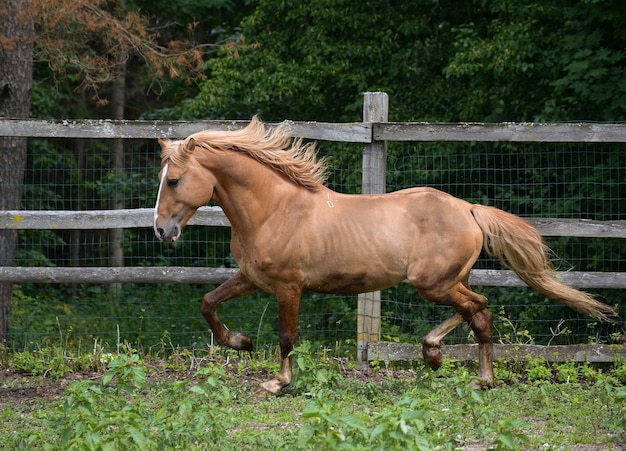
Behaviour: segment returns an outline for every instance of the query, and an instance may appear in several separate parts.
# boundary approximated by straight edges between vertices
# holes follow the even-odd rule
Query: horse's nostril
[[[165,232],[163,228],[160,227],[156,229],[158,237],[163,238],[164,236],[164,232]]]

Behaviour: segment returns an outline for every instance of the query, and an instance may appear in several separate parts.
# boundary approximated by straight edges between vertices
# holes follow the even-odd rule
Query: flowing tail
[[[483,233],[485,250],[492,256],[499,258],[502,263],[513,271],[530,287],[546,297],[559,302],[577,311],[588,314],[600,320],[614,322],[617,315],[616,310],[610,306],[600,302],[590,295],[559,282],[556,278],[556,272],[548,257],[551,252],[544,242],[538,230],[524,220],[507,212],[491,207],[479,205],[472,205],[472,213]]]

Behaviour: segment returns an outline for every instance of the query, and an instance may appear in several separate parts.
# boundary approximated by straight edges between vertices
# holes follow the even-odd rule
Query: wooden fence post
[[[358,297],[357,330],[357,362],[367,362],[367,344],[371,341],[378,341],[380,337],[380,308],[381,292],[362,293]],[[386,141],[373,141],[364,145],[363,157],[362,194],[377,194],[386,192],[386,166],[387,148]],[[383,92],[365,92],[364,97],[363,122],[388,122],[388,94]]]

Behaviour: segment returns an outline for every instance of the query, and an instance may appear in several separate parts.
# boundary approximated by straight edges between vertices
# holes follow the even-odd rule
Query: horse
[[[588,294],[559,282],[550,259],[550,252],[538,231],[525,220],[497,208],[471,203],[430,187],[416,187],[385,194],[342,194],[325,187],[326,161],[317,157],[315,144],[291,138],[288,124],[269,127],[255,116],[245,128],[232,131],[201,131],[181,140],[159,140],[161,148],[161,166],[154,218],[154,234],[162,242],[175,242],[196,210],[213,200],[220,206],[231,224],[231,252],[240,269],[233,276],[203,297],[200,309],[218,343],[239,350],[252,350],[252,342],[246,335],[227,329],[218,318],[217,307],[223,302],[261,289],[277,298],[279,323],[280,369],[272,379],[259,385],[259,394],[275,395],[292,380],[292,352],[296,338],[301,294],[305,291],[344,295],[382,290],[408,280],[422,298],[454,309],[454,314],[422,338],[422,353],[426,364],[435,370],[442,364],[441,340],[463,322],[467,322],[478,343],[479,370],[476,385],[485,388],[493,385],[492,313],[488,310],[486,297],[473,291],[469,283],[469,273],[483,248],[515,272],[530,287],[548,298],[604,321],[611,321],[617,311]]]

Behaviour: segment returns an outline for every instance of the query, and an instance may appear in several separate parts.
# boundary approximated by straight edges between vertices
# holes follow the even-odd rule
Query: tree
[[[390,117],[394,120],[414,118],[445,118],[449,109],[450,91],[441,71],[451,51],[452,26],[462,20],[468,2],[396,2],[367,0],[342,2],[328,1],[305,3],[292,0],[267,0],[261,2],[254,13],[243,21],[241,39],[221,47],[221,58],[209,60],[210,78],[204,82],[200,94],[192,101],[183,103],[173,114],[191,117],[248,117],[258,112],[267,120],[279,119],[345,121],[358,120],[361,115],[363,91],[387,91],[390,96]]]
[[[35,57],[38,62],[48,64],[53,74],[61,81],[69,78],[77,85],[92,92],[101,103],[107,103],[107,99],[99,95],[126,71],[126,64],[133,58],[138,58],[141,62],[149,89],[157,89],[161,81],[186,75],[189,81],[204,78],[203,50],[206,46],[202,44],[194,45],[188,41],[176,40],[161,42],[159,32],[150,25],[149,19],[124,0],[109,1],[97,0],[31,0],[36,29]]]
[[[139,58],[151,72],[150,83],[157,85],[165,78],[175,78],[185,73],[192,79],[203,77],[202,46],[191,46],[188,42],[171,40],[166,44],[160,43],[158,33],[151,28],[147,17],[128,6],[126,0],[119,0],[110,7],[110,2],[94,1],[57,1],[39,0],[36,16],[41,27],[36,52],[40,61],[47,61],[54,73],[73,76],[81,88],[93,92],[101,103],[110,102],[110,118],[120,120],[125,118],[125,104],[127,67],[131,58]],[[122,140],[113,140],[111,144],[111,170],[113,183],[124,181],[124,145]],[[122,250],[124,231],[120,229],[111,229],[109,235],[109,265],[122,267],[124,258]],[[125,207],[122,193],[116,192],[109,208],[120,209]],[[102,97],[103,87],[110,92],[109,98]]]
[[[31,99],[33,59],[33,42],[34,34],[32,17],[27,3],[21,0],[1,0],[0,5],[0,85],[0,117],[9,118],[29,118]],[[0,210],[15,210],[20,208],[22,193],[22,178],[26,160],[27,138],[0,137]],[[6,342],[9,329],[8,319],[9,319],[12,285],[8,283],[0,283],[0,343]],[[10,266],[14,264],[17,234],[11,230],[0,230],[0,266]]]
[[[573,3],[557,0],[546,2],[507,0],[493,3],[474,9],[473,17],[457,27],[454,39],[455,53],[444,70],[449,79],[466,87],[459,101],[461,120],[514,121],[626,120],[626,107],[622,100],[626,94],[626,75],[623,70],[626,44],[626,3],[612,0],[587,0]]]
[[[260,2],[255,12],[243,21],[241,39],[221,47],[221,58],[209,61],[210,76],[195,99],[182,104],[175,112],[190,117],[246,117],[259,112],[267,119],[295,119],[349,121],[359,118],[362,92],[382,90],[390,94],[391,120],[485,121],[582,120],[625,120],[626,108],[622,100],[626,92],[626,76],[623,71],[626,41],[626,3],[615,0],[586,0],[574,3],[558,0],[539,2],[535,0],[487,2],[478,0],[418,2],[364,1],[323,1],[307,4],[293,0],[266,0]]]
[[[117,111],[123,111],[124,99],[123,95],[126,64],[131,56],[141,59],[144,66],[150,70],[150,83],[158,84],[160,80],[177,77],[184,73],[191,79],[203,77],[203,45],[191,46],[185,41],[158,42],[159,33],[149,26],[148,19],[136,11],[125,7],[124,1],[80,0],[0,0],[0,73],[0,115],[9,118],[28,118],[29,114],[33,81],[33,59],[46,63],[59,80],[71,79],[79,89],[91,92],[102,105],[108,101],[101,93],[116,80],[118,88],[114,97]],[[0,210],[20,209],[23,176],[26,159],[26,139],[14,139],[0,138]],[[10,284],[0,284],[0,339],[7,340],[8,324],[12,288]],[[16,233],[9,231],[0,231],[0,266],[11,266],[15,257]],[[123,155],[120,151],[116,164],[118,168]]]

